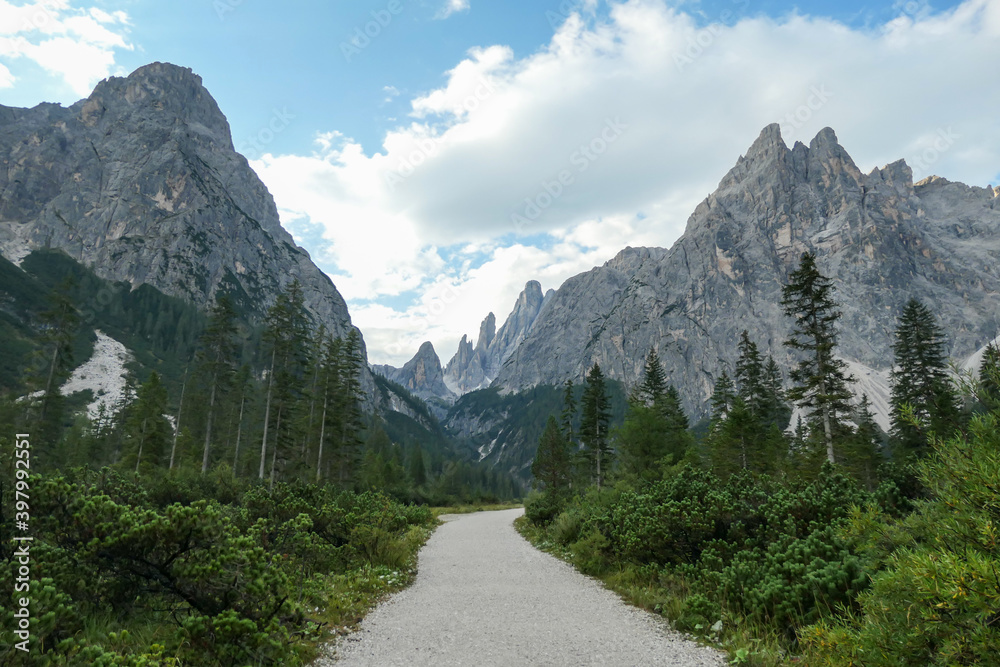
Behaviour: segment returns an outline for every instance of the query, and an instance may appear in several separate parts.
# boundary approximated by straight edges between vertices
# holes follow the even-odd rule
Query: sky
[[[786,0],[353,0],[349,2],[230,0],[33,0],[0,0],[0,104],[31,107],[43,101],[73,104],[107,76],[123,76],[151,61],[166,61],[194,69],[228,118],[236,148],[246,156],[279,205],[282,223],[334,281],[366,339],[370,362],[402,365],[428,339],[446,364],[464,333],[475,339],[481,321],[491,310],[502,323],[527,280],[538,280],[545,290],[610,259],[625,246],[669,246],[682,234],[687,219],[768,123],[780,123],[785,143],[807,142],[823,127],[831,126],[863,172],[904,157],[918,180],[932,174],[978,186],[1000,185],[1000,93],[995,71],[1000,59],[1000,0],[793,3]]]

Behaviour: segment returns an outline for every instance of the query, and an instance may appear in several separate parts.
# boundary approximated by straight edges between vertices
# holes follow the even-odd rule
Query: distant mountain
[[[454,403],[457,397],[448,388],[445,384],[439,358],[430,342],[425,342],[420,347],[416,355],[400,369],[387,365],[371,365],[372,371],[400,385],[410,393],[426,402],[436,416],[440,418],[446,414],[448,406]]]
[[[543,308],[554,295],[553,289],[543,296],[540,284],[533,280],[526,283],[511,312],[499,331],[495,330],[495,316],[490,312],[481,325],[476,347],[464,335],[456,353],[446,366],[444,380],[453,393],[460,395],[489,386],[499,373],[502,365],[510,359],[527,336]]]
[[[329,278],[321,272],[280,223],[274,200],[244,158],[234,150],[229,124],[213,98],[192,70],[165,63],[152,63],[124,78],[112,77],[99,83],[91,95],[69,107],[45,103],[30,109],[0,107],[0,254],[17,264],[34,249],[59,248],[106,280],[127,282],[134,287],[145,284],[204,308],[221,292],[229,293],[248,317],[259,320],[283,290],[296,278],[303,286],[305,302],[314,319],[342,337],[353,327],[345,302]],[[375,395],[373,381],[367,371],[362,379],[368,395]]]
[[[507,393],[583,379],[587,367],[599,362],[605,374],[630,386],[639,378],[646,352],[655,347],[691,415],[703,415],[716,378],[724,370],[733,371],[739,333],[746,328],[765,354],[772,354],[787,369],[793,361],[782,342],[789,337],[791,322],[780,306],[780,290],[806,250],[816,253],[819,269],[834,281],[841,310],[839,351],[869,391],[884,390],[897,316],[910,296],[922,299],[937,315],[948,337],[948,353],[960,363],[997,336],[1000,326],[1000,188],[970,187],[934,176],[913,184],[911,170],[902,160],[862,174],[829,127],[818,133],[808,146],[798,142],[788,149],[777,125],[769,125],[689,219],[684,235],[668,250],[654,248],[626,249],[605,265],[567,280],[547,303],[520,344],[503,365],[492,385]]]

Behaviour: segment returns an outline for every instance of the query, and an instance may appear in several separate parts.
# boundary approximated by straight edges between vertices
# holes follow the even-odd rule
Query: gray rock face
[[[778,125],[770,125],[689,218],[684,235],[669,249],[627,249],[603,266],[569,279],[555,294],[493,383],[505,392],[583,378],[588,367],[599,362],[605,374],[631,385],[639,378],[646,353],[654,346],[691,414],[703,414],[716,377],[726,368],[732,374],[739,332],[746,328],[755,342],[787,369],[793,361],[783,343],[792,328],[780,305],[781,288],[805,251],[816,252],[819,269],[833,280],[842,312],[839,355],[858,364],[855,368],[886,369],[892,364],[891,343],[898,316],[909,297],[919,297],[935,312],[948,335],[951,357],[963,360],[998,334],[1000,323],[1000,198],[993,188],[976,188],[934,177],[913,184],[910,168],[901,160],[864,175],[827,127],[807,146],[798,142],[790,149],[782,142]]]
[[[421,346],[415,356],[402,367],[398,369],[388,365],[373,365],[371,370],[402,386],[415,396],[424,400],[437,417],[443,417],[447,406],[455,402],[457,396],[451,392],[445,384],[440,360],[431,342],[425,342]]]
[[[38,247],[58,247],[108,279],[151,284],[162,291],[205,306],[220,290],[228,291],[258,316],[266,312],[280,291],[296,278],[302,283],[308,310],[331,331],[343,337],[352,326],[344,300],[331,282],[281,226],[274,201],[245,158],[234,151],[227,120],[198,77],[188,69],[156,62],[123,78],[111,77],[98,84],[91,96],[67,108],[45,103],[30,109],[0,107],[0,253],[15,262]]]
[[[543,307],[554,294],[552,289],[543,297],[540,284],[532,280],[527,283],[518,298],[511,312],[499,331],[495,331],[495,316],[490,312],[481,325],[479,336],[475,348],[464,335],[455,355],[445,368],[445,382],[453,393],[460,395],[489,386],[499,373],[501,367],[516,351],[531,329]]]

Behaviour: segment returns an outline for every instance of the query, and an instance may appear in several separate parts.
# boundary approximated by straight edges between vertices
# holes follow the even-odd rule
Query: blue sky
[[[671,245],[688,217],[768,122],[780,122],[786,142],[807,141],[822,127],[831,125],[863,171],[905,157],[919,179],[932,173],[980,186],[1000,183],[1000,95],[989,74],[1000,59],[1000,0],[807,3],[756,0],[580,2],[472,0],[401,0],[265,3],[254,0],[100,0],[0,0],[0,103],[23,107],[49,100],[67,104],[86,96],[96,81],[159,60],[190,67],[198,73],[229,119],[237,148],[245,153],[277,201],[284,223],[337,283],[368,343],[372,362],[401,364],[428,338],[447,362],[463,332],[473,334],[490,309],[502,322],[526,280],[539,279],[545,289],[610,258],[625,245]],[[367,40],[350,41],[367,29]]]

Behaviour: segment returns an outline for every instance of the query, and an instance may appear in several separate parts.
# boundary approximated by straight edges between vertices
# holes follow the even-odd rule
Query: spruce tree
[[[547,421],[545,429],[539,443],[531,469],[533,475],[543,490],[556,494],[560,494],[568,488],[571,480],[571,455],[569,449],[569,444],[565,439],[554,416],[550,416]]]
[[[667,390],[667,381],[655,347],[650,349],[645,362],[643,377],[636,391],[637,398],[649,407],[662,402]]]
[[[739,390],[739,396],[751,414],[756,417],[762,417],[764,412],[764,406],[766,399],[764,362],[756,344],[749,339],[748,330],[743,330],[738,345],[738,358],[736,366],[736,384]]]
[[[207,384],[204,388],[208,393],[207,413],[201,469],[202,475],[207,472],[210,460],[210,452],[213,435],[213,426],[217,401],[221,394],[229,389],[234,371],[238,350],[235,308],[228,296],[223,294],[218,297],[210,313],[208,324],[200,339],[198,361],[202,375]]]
[[[149,378],[139,389],[130,410],[127,424],[128,436],[135,453],[135,471],[137,475],[141,470],[158,467],[166,451],[170,438],[170,425],[164,416],[167,405],[167,392],[158,374],[154,371]]]
[[[853,420],[855,425],[855,429],[852,435],[847,438],[848,453],[846,466],[855,478],[869,491],[873,491],[877,485],[877,477],[876,472],[881,461],[881,451],[884,433],[875,421],[870,400],[866,394],[862,394],[861,401],[854,408]]]
[[[948,374],[945,347],[946,339],[929,308],[917,299],[910,299],[903,309],[896,332],[893,348],[894,366],[890,378],[892,387],[891,404],[891,434],[894,448],[903,453],[922,454],[927,450],[929,432],[933,432],[947,438],[958,425],[957,395],[951,384]]]
[[[979,398],[988,411],[1000,409],[1000,348],[994,343],[990,343],[984,352],[979,373]]]
[[[48,294],[48,308],[39,315],[43,325],[41,353],[47,356],[38,365],[39,377],[34,379],[42,392],[38,406],[39,431],[37,439],[44,444],[39,448],[46,454],[52,453],[61,433],[64,407],[64,401],[59,385],[73,366],[73,343],[80,325],[79,315],[71,297],[75,284],[74,278],[68,277]],[[35,463],[46,468],[54,464],[43,459]]]
[[[563,435],[567,442],[572,444],[575,443],[574,423],[577,415],[577,406],[574,394],[574,387],[571,380],[566,380],[564,384],[563,403],[563,407],[560,418],[560,427]]]
[[[834,434],[842,429],[841,416],[850,411],[849,401],[851,394],[848,388],[849,376],[845,374],[846,363],[834,357],[837,340],[835,325],[841,314],[832,297],[833,283],[820,273],[815,262],[815,256],[808,252],[803,254],[799,268],[791,274],[789,283],[782,288],[782,303],[786,315],[795,318],[792,338],[783,344],[804,353],[804,357],[792,371],[791,377],[795,385],[788,393],[789,397],[808,413],[811,418],[822,425],[827,461],[835,463]]]
[[[598,488],[602,487],[609,471],[611,454],[609,443],[610,402],[606,391],[604,375],[596,362],[588,373],[581,403],[581,417],[580,436],[584,449],[592,466],[591,470]]]
[[[716,382],[710,402],[711,415],[710,415],[712,427],[724,421],[732,408],[736,398],[736,394],[734,386],[727,372],[724,370],[719,378]]]

